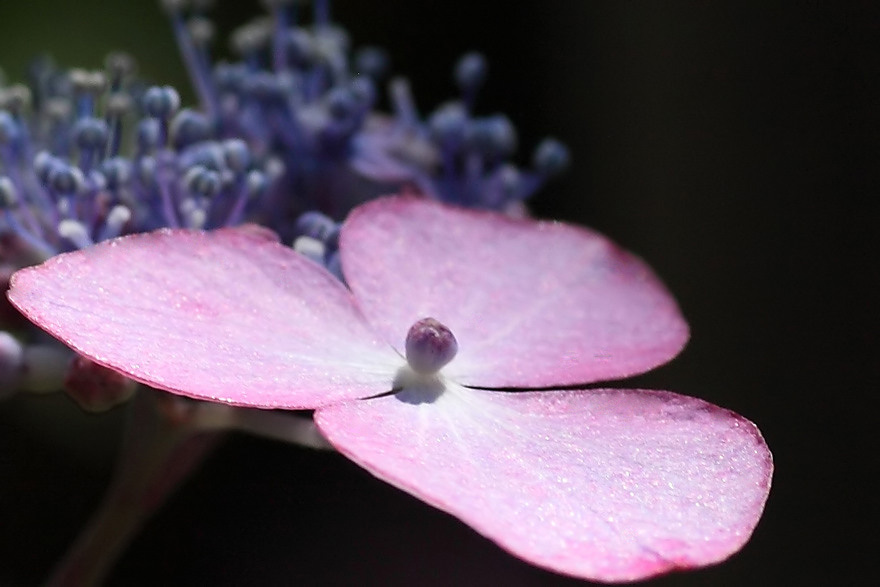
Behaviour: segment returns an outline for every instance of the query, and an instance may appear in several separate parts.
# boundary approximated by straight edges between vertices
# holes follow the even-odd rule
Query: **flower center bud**
[[[434,374],[451,361],[457,353],[458,344],[450,329],[433,318],[425,318],[416,322],[409,330],[406,340],[406,358],[409,365],[415,372],[426,375]]]

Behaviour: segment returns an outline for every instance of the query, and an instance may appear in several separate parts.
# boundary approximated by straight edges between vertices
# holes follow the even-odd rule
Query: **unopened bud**
[[[435,319],[431,318],[424,318],[415,323],[408,332],[405,344],[407,362],[415,372],[425,375],[431,375],[437,372],[454,358],[458,350],[458,344],[450,329]]]

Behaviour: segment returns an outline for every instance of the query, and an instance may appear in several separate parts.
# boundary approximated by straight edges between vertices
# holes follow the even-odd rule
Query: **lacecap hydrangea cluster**
[[[355,205],[390,192],[412,192],[462,206],[522,213],[522,203],[568,165],[568,151],[551,137],[538,144],[526,169],[510,161],[518,145],[515,127],[504,114],[475,115],[475,99],[488,74],[486,60],[478,53],[465,54],[453,68],[460,95],[420,117],[407,80],[390,76],[390,59],[382,49],[368,46],[352,51],[348,33],[332,21],[328,0],[315,0],[308,9],[295,0],[265,0],[268,14],[238,28],[229,41],[238,61],[218,61],[212,54],[214,27],[208,16],[210,1],[166,0],[162,1],[199,102],[185,108],[175,87],[149,84],[136,76],[134,59],[120,52],[109,55],[102,70],[63,69],[45,57],[32,63],[26,83],[0,87],[0,286],[19,268],[117,236],[168,227],[211,229],[253,221],[270,227],[295,248],[339,275],[338,224]],[[0,314],[0,393],[56,390],[74,375],[70,352],[19,320],[14,310],[4,307]],[[381,89],[386,87],[390,112],[380,112],[377,104]]]

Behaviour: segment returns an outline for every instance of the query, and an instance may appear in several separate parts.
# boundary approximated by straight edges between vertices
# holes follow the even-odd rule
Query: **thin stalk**
[[[101,585],[118,558],[147,520],[211,450],[222,435],[216,432],[204,433],[184,424],[169,421],[156,408],[155,391],[141,387],[130,405],[130,412],[117,469],[108,491],[98,509],[70,549],[54,570],[46,585],[50,587],[81,587]]]

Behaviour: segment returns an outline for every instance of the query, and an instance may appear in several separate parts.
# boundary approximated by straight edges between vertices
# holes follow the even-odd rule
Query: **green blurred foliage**
[[[108,52],[120,50],[136,56],[141,75],[146,78],[176,85],[185,88],[188,84],[165,16],[155,0],[138,0],[110,2],[99,0],[81,0],[74,2],[59,0],[36,0],[29,2],[3,2],[0,8],[0,64],[8,81],[19,81],[24,78],[28,63],[37,55],[48,54],[62,66],[95,69],[102,67],[104,58]]]

